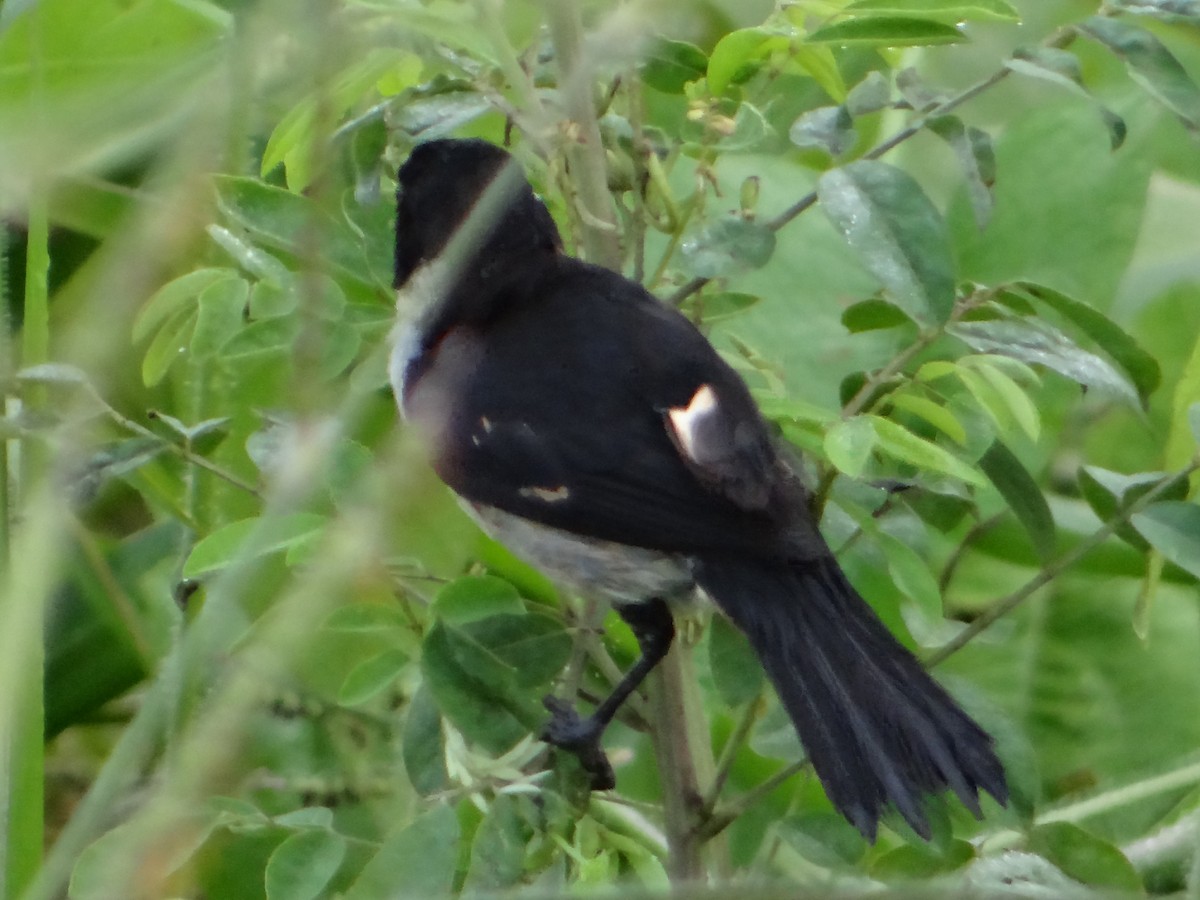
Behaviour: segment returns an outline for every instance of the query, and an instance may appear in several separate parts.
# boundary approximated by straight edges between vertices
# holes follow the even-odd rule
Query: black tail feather
[[[921,836],[930,836],[922,797],[951,789],[978,818],[980,789],[1004,803],[1008,800],[1005,776],[988,736],[924,670],[916,658],[894,638],[850,584],[832,557],[786,563],[740,558],[705,558],[696,565],[696,579],[722,610],[745,633],[760,658],[794,724],[832,804],[870,839],[874,839],[879,817],[886,806],[892,805]]]

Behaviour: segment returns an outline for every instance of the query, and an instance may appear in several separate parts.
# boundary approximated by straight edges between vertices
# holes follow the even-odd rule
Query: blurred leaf
[[[806,859],[819,866],[837,871],[854,870],[866,854],[868,846],[862,835],[841,816],[830,812],[811,812],[787,816],[778,823],[779,835],[788,845]]]
[[[214,179],[219,205],[223,213],[267,246],[284,251],[299,259],[307,258],[315,241],[320,243],[322,258],[337,275],[371,287],[378,287],[371,276],[372,271],[363,242],[346,224],[331,217],[311,200],[249,178],[218,174]]]
[[[396,827],[385,837],[382,845],[343,896],[342,900],[376,900],[383,897],[435,898],[448,895],[453,884],[459,856],[460,826],[453,808],[444,803],[438,803],[407,824]]]
[[[845,7],[845,13],[855,15],[866,14],[916,16],[952,24],[967,21],[994,21],[1017,22],[1021,19],[1018,11],[1005,0],[855,0]]]
[[[338,692],[338,702],[343,705],[350,706],[361,704],[374,697],[392,684],[400,675],[408,663],[408,655],[399,649],[393,649],[384,651],[361,662],[348,673]]]
[[[302,829],[317,828],[324,829],[332,827],[334,818],[332,809],[324,806],[305,806],[272,817],[274,824],[287,829]]]
[[[823,211],[857,252],[869,271],[883,284],[888,298],[918,322],[925,325],[944,323],[951,313],[955,295],[954,268],[945,222],[914,179],[905,172],[877,161],[859,161],[825,173],[818,183],[818,193]]]
[[[966,446],[967,436],[964,426],[949,409],[927,398],[905,391],[897,391],[889,396],[888,401],[897,409],[911,413],[925,420],[941,431],[961,446]]]
[[[887,562],[888,571],[896,587],[913,602],[927,622],[940,622],[945,618],[940,588],[927,562],[908,544],[884,532],[880,532],[875,536]]]
[[[976,372],[984,379],[994,395],[1007,410],[1011,418],[1032,441],[1037,442],[1041,432],[1041,417],[1033,401],[1021,386],[998,367],[990,364],[985,356],[968,356],[961,359],[958,374],[972,393],[985,406],[989,405],[982,395],[980,387],[971,376]]]
[[[727,216],[708,223],[684,239],[681,249],[682,263],[689,273],[701,278],[716,278],[737,271],[759,268],[766,264],[772,256],[776,242],[775,234],[763,225],[737,217]]]
[[[642,81],[651,87],[669,94],[681,94],[686,84],[705,76],[708,66],[708,59],[700,48],[691,43],[659,37],[644,54],[641,70]]]
[[[79,853],[71,872],[68,895],[73,900],[112,900],[115,891],[126,887],[126,878],[134,875],[128,856],[132,848],[151,849],[158,851],[155,861],[155,872],[158,877],[165,878],[180,869],[208,839],[214,827],[213,816],[206,812],[201,815],[193,815],[175,825],[171,835],[166,840],[156,840],[136,821],[119,824],[102,834]]]
[[[1062,332],[1041,321],[1022,319],[973,322],[962,322],[948,327],[947,331],[960,339],[979,352],[1011,357],[1026,363],[1043,365],[1090,389],[1127,402],[1135,406],[1140,406],[1136,389],[1128,379],[1103,358],[1081,348]]]
[[[1141,880],[1131,863],[1114,845],[1070,823],[1058,822],[1036,826],[1029,834],[1028,848],[1048,860],[1069,877],[1091,886],[1139,893],[1143,890]]]
[[[714,145],[715,150],[726,153],[753,151],[760,148],[767,139],[773,135],[771,127],[760,110],[749,102],[743,102],[738,105],[733,122],[733,130],[728,134],[723,135]]]
[[[857,139],[851,115],[845,106],[827,106],[807,111],[794,121],[789,131],[789,139],[796,146],[804,150],[819,150],[835,158],[843,155],[853,148]]]
[[[521,883],[525,874],[526,847],[534,832],[520,814],[520,804],[528,802],[527,798],[508,795],[498,795],[490,802],[485,816],[474,835],[464,888],[464,892],[470,895],[479,893],[500,892]]]
[[[1054,289],[1024,281],[1017,286],[1067,319],[1091,339],[1120,366],[1133,382],[1144,405],[1161,381],[1161,369],[1153,356],[1142,348],[1132,336],[1105,315],[1093,307]]]
[[[710,324],[729,319],[749,310],[762,301],[760,296],[747,293],[723,291],[712,293],[699,293],[691,295],[681,306],[681,311],[690,318]]]
[[[409,702],[401,742],[401,751],[406,774],[415,791],[423,797],[445,789],[449,781],[445,761],[445,742],[442,730],[442,720],[433,696],[427,685],[422,684]]]
[[[397,607],[381,603],[364,601],[347,604],[339,607],[324,621],[323,628],[328,630],[346,633],[376,633],[407,627],[407,620]]]
[[[142,361],[142,377],[144,385],[151,387],[159,383],[175,362],[185,354],[197,317],[197,309],[192,306],[181,309],[161,327],[154,337],[146,351]]]
[[[139,343],[151,333],[163,326],[183,310],[192,308],[197,297],[206,289],[218,281],[237,278],[235,270],[225,268],[201,268],[185,274],[169,282],[159,289],[142,307],[134,321],[132,339],[135,343]]]
[[[279,260],[235,235],[227,229],[211,223],[206,229],[211,238],[249,274],[259,279],[283,285],[292,283],[292,278],[288,270]]]
[[[241,278],[221,280],[204,289],[197,299],[197,318],[190,342],[190,350],[193,356],[199,359],[213,355],[238,331],[243,323],[247,300],[249,295],[249,285]]]
[[[1019,74],[1056,84],[1079,96],[1086,98],[1097,109],[1109,132],[1111,149],[1116,150],[1123,144],[1127,134],[1127,127],[1123,119],[1095,98],[1083,83],[1081,69],[1078,57],[1068,50],[1038,46],[1018,48],[1006,63],[1006,67]]]
[[[189,578],[236,563],[244,562],[259,556],[284,550],[324,528],[328,522],[325,516],[308,512],[281,516],[256,517],[242,520],[223,526],[201,540],[194,546],[183,567],[182,575]]]
[[[764,675],[761,665],[744,634],[721,615],[713,615],[708,634],[708,656],[714,684],[723,703],[728,707],[735,708],[760,696],[764,682]]]
[[[1133,14],[1139,14],[1151,16],[1170,22],[1179,22],[1200,24],[1200,0],[1113,0],[1112,7]]]
[[[996,173],[995,151],[990,136],[985,132],[973,126],[966,126],[957,116],[940,116],[928,122],[927,127],[949,144],[954,151],[965,176],[967,190],[978,227],[984,229],[990,220],[993,203],[991,189],[995,181]]]
[[[713,48],[707,63],[707,81],[709,89],[715,96],[725,93],[729,85],[737,80],[742,70],[754,60],[773,50],[787,47],[789,40],[786,36],[771,33],[761,28],[747,28],[730,32],[722,37]]]
[[[487,97],[474,91],[455,91],[408,99],[390,117],[389,124],[413,137],[423,141],[447,137],[457,130],[478,118],[493,108]]]
[[[421,661],[424,677],[442,713],[470,742],[478,744],[493,754],[502,754],[535,728],[542,713],[531,695],[517,688],[517,669],[504,661],[461,629],[439,622],[425,636]]]
[[[876,433],[879,448],[896,459],[927,470],[944,474],[978,486],[984,483],[983,477],[977,469],[938,446],[920,437],[892,421],[876,416],[869,416]]]
[[[824,447],[827,458],[839,471],[852,478],[860,477],[878,440],[870,417],[856,416],[836,423],[825,432]]]
[[[523,603],[515,587],[503,579],[488,575],[460,577],[439,589],[432,605],[432,611],[449,624],[461,625],[503,613],[523,615],[525,611]]]
[[[1077,26],[1081,32],[1105,45],[1123,60],[1128,67],[1131,78],[1138,83],[1152,96],[1176,114],[1190,130],[1200,130],[1200,91],[1189,76],[1186,70],[1164,45],[1151,33],[1126,21],[1100,16],[1093,16]]]
[[[1200,579],[1200,506],[1193,503],[1177,501],[1165,501],[1152,504],[1143,511],[1132,516],[1130,522],[1143,537],[1169,561]]]
[[[874,860],[870,867],[872,877],[886,881],[924,879],[960,869],[975,859],[974,847],[966,841],[955,839],[943,850],[932,844],[909,843],[886,852]]]
[[[895,47],[926,46],[964,42],[966,36],[951,24],[944,24],[930,19],[880,16],[852,19],[839,22],[820,28],[808,35],[805,40],[810,43],[828,43],[846,46],[861,45],[876,47]]]
[[[463,630],[501,660],[514,668],[517,685],[527,689],[547,685],[559,674],[570,656],[572,641],[561,621],[551,616],[537,612],[523,613],[519,615],[499,614],[467,624]]]
[[[861,82],[851,89],[846,97],[844,105],[852,116],[861,116],[882,110],[891,105],[891,88],[888,78],[878,71],[870,71]]]
[[[1043,493],[1032,476],[1020,461],[1002,441],[996,439],[978,462],[984,473],[1000,493],[1025,530],[1037,555],[1045,562],[1053,556],[1056,542],[1055,522]]]
[[[854,304],[844,310],[841,319],[843,325],[852,333],[886,329],[908,324],[912,324],[912,320],[898,306],[877,298],[871,298]]]
[[[1078,471],[1078,480],[1082,495],[1099,518],[1104,521],[1109,521],[1139,497],[1162,482],[1170,474],[1163,472],[1147,472],[1128,475],[1110,471],[1097,466],[1084,466]],[[1117,528],[1117,535],[1142,552],[1148,549],[1148,545],[1138,532],[1128,523],[1120,523]],[[1188,492],[1188,484],[1181,481],[1176,488],[1162,496],[1162,500],[1185,500]]]

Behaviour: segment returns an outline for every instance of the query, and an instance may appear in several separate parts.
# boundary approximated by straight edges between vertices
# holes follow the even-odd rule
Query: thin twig
[[[1118,511],[1111,519],[1065,554],[1045,566],[1031,579],[1015,591],[993,603],[952,639],[926,658],[925,663],[928,668],[934,667],[961,649],[995,622],[1015,609],[1037,590],[1049,583],[1105,541],[1139,512],[1186,480],[1200,468],[1200,459],[1195,459],[1188,466],[1164,480],[1122,510]]]
[[[1003,66],[987,77],[940,103],[899,131],[864,154],[862,158],[875,161],[922,131],[931,120],[948,114],[963,104],[995,86],[1012,74],[1013,69]],[[781,213],[763,224],[772,231],[780,230],[816,203],[818,199],[817,191],[813,191],[806,194]],[[670,296],[667,302],[676,306],[708,284],[711,278],[696,277],[686,283]],[[1077,34],[1071,26],[1063,26],[1050,35],[1042,44],[1047,47],[1061,49],[1072,43]]]
[[[713,781],[701,804],[699,815],[701,819],[707,818],[712,812],[727,781],[738,753],[746,741],[755,723],[761,714],[762,697],[761,693],[747,703],[737,724],[734,731],[724,745],[717,763]]]

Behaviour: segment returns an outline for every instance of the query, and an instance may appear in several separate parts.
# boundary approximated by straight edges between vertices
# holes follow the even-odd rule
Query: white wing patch
[[[668,410],[668,418],[679,448],[687,457],[697,464],[702,465],[707,461],[701,458],[703,451],[700,447],[700,433],[710,418],[716,415],[719,409],[715,393],[707,383],[697,389],[686,407],[675,407]]]
[[[570,489],[564,485],[551,488],[536,486],[521,487],[517,492],[523,498],[540,500],[547,503],[555,503],[567,500],[570,496]]]

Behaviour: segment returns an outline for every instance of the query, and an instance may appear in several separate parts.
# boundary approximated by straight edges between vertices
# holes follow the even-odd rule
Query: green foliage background
[[[2,897],[354,897],[574,893],[617,883],[652,896],[687,881],[689,893],[811,892],[1074,896],[1200,892],[1200,619],[1200,510],[1192,495],[1200,424],[1200,7],[1192,0],[824,0],[613,4],[580,0],[5,0],[0,5],[0,202],[5,320],[0,461],[0,892]],[[426,468],[386,389],[393,171],[415,142],[442,134],[510,142],[577,253],[619,267],[692,315],[748,379],[780,434],[804,452],[830,539],[858,588],[997,738],[1015,796],[977,822],[955,803],[932,804],[936,838],[925,845],[895,819],[872,847],[832,812],[740,635],[702,610],[685,611],[680,647],[653,688],[607,736],[620,787],[589,799],[572,767],[536,741],[545,692],[599,696],[637,649],[617,618],[555,588],[476,530]]]

